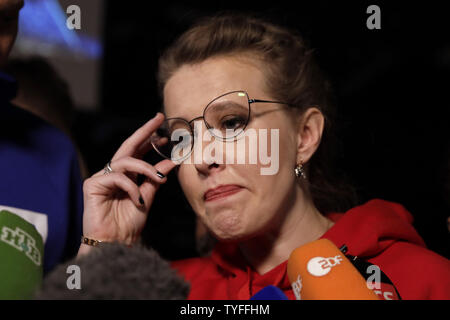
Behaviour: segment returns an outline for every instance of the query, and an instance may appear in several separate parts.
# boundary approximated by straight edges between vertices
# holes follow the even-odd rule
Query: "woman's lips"
[[[226,197],[238,192],[242,190],[242,187],[235,185],[222,185],[215,188],[207,190],[204,195],[204,200],[207,201],[211,201]]]

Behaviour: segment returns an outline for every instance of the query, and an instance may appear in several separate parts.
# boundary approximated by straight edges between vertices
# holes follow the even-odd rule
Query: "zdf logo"
[[[329,273],[332,267],[333,267],[340,264],[343,258],[339,255],[338,255],[334,257],[323,258],[325,257],[315,257],[309,260],[307,264],[307,269],[309,273],[313,275],[318,277],[323,276]]]

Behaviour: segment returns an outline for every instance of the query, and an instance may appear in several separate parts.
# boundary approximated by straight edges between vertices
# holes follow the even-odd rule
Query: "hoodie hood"
[[[395,203],[377,199],[374,199],[362,205],[352,208],[344,214],[333,213],[327,216],[336,224],[326,232],[322,237],[331,240],[334,244],[340,248],[345,244],[348,248],[348,254],[362,258],[369,259],[380,254],[394,243],[398,241],[408,242],[425,248],[426,246],[424,242],[412,225],[413,221],[413,217],[402,205]]]

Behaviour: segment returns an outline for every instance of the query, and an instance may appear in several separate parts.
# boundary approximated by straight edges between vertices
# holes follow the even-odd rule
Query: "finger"
[[[169,142],[168,138],[164,137],[159,137],[153,133],[154,134],[143,142],[135,153],[135,157],[140,158],[141,158],[153,148],[156,147],[161,147]]]
[[[103,168],[103,169],[97,172],[91,176],[91,178],[100,176],[105,175],[105,168]]]
[[[109,195],[113,196],[115,190],[119,190],[124,191],[138,208],[142,208],[143,203],[141,193],[138,186],[129,178],[125,174],[117,172],[113,172],[106,175],[97,176],[97,177],[89,179],[90,181],[84,185],[87,189],[86,191],[91,194],[96,194]]]
[[[128,139],[123,142],[121,146],[115,154],[112,159],[113,160],[128,156],[134,156],[139,149],[141,145],[145,143],[149,139],[151,135],[162,123],[164,119],[164,115],[158,112],[155,117],[150,120],[131,135]]]
[[[126,157],[113,161],[110,165],[114,173],[115,172],[130,173],[134,173],[141,174],[145,176],[156,183],[163,183],[166,179],[165,175],[158,171],[156,168],[145,161],[131,157]]]
[[[159,174],[164,176],[164,178],[160,179],[158,183],[156,183],[152,180],[146,180],[140,187],[140,191],[143,197],[144,197],[145,203],[151,202],[155,193],[161,184],[166,182],[167,180],[166,176],[171,170],[177,166],[173,161],[166,159],[154,165],[154,169],[155,168]]]
[[[163,160],[154,165],[155,169],[161,173],[165,175],[167,175],[171,170],[177,166],[177,164],[171,160],[170,159],[167,159]]]
[[[156,146],[157,147],[161,147],[168,143],[168,141],[169,141],[167,137],[152,137],[151,142],[151,144]]]

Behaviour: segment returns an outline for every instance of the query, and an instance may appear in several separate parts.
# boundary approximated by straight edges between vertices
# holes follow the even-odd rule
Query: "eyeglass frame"
[[[183,118],[177,117],[173,117],[165,119],[165,121],[172,120],[180,120],[184,121],[188,124],[191,131],[192,138],[194,138],[194,133],[191,126],[192,122],[197,120],[202,119],[207,129],[211,131],[211,134],[215,137],[224,141],[233,139],[240,135],[246,129],[251,117],[251,103],[274,103],[287,105],[292,106],[292,104],[284,102],[278,101],[267,100],[257,99],[251,99],[246,91],[242,90],[235,90],[223,94],[215,98],[208,103],[203,110],[203,115],[194,118],[189,121]],[[233,93],[245,93],[248,103],[248,113],[247,120],[241,132],[231,137],[226,138],[222,137],[217,137],[214,133],[212,129],[205,119],[205,113],[209,106],[214,102],[224,96],[228,95]],[[152,144],[155,150],[159,154],[165,158],[168,157],[164,155],[153,145],[153,141]],[[191,150],[193,150],[193,146],[195,139],[193,140]]]

